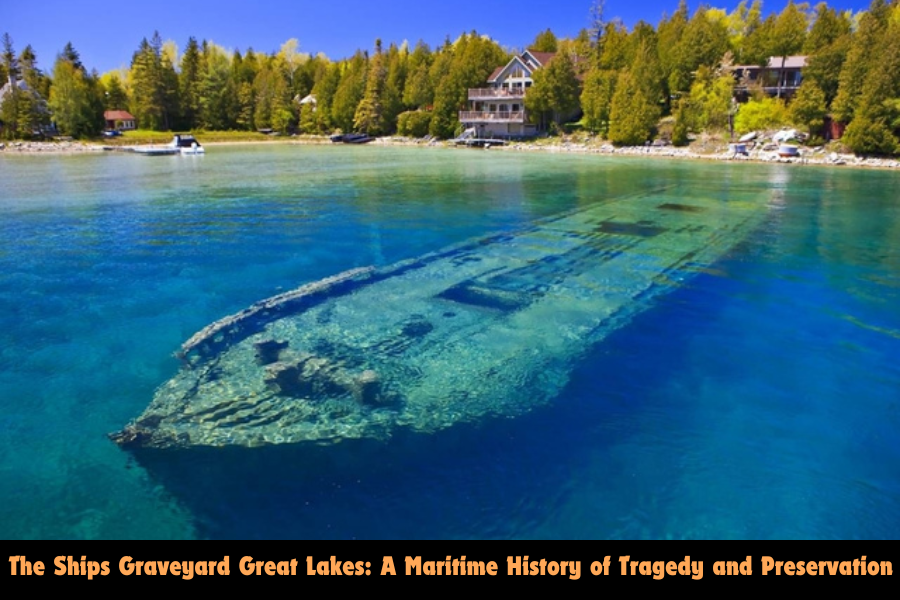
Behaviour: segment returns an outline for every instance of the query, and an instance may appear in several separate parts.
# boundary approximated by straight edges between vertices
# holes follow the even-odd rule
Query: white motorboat
[[[176,134],[171,142],[171,146],[178,149],[182,155],[190,155],[205,154],[205,150],[192,134]]]

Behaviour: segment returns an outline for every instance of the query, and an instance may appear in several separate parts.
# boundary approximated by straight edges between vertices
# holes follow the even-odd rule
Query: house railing
[[[495,88],[472,88],[468,90],[468,95],[469,99],[488,98],[519,98],[524,97],[526,88],[514,88],[499,87]]]
[[[525,113],[522,111],[497,111],[493,112],[481,111],[460,111],[459,116],[460,122],[525,122]]]

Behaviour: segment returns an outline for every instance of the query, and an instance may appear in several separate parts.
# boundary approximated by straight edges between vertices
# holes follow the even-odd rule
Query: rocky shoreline
[[[16,142],[10,142],[0,143],[0,154],[79,154],[83,153],[103,151],[103,146],[91,143],[70,141],[38,142],[18,141]]]
[[[863,157],[826,151],[823,147],[803,149],[798,157],[781,157],[777,151],[761,146],[743,154],[727,150],[715,152],[698,152],[689,148],[665,146],[616,147],[607,143],[561,141],[553,144],[521,142],[491,147],[489,151],[569,153],[637,157],[722,161],[858,167],[885,169],[900,169],[900,159],[890,158]],[[71,141],[37,142],[20,142],[0,143],[0,155],[23,154],[78,154],[102,152],[106,147],[101,144]],[[317,144],[330,145],[331,141],[325,136],[304,136],[297,138],[285,138],[268,141],[219,141],[204,142],[205,146],[255,144],[287,144],[304,145]],[[454,147],[446,142],[397,137],[382,137],[368,146]]]
[[[548,145],[517,143],[502,148],[513,151],[540,151],[558,153],[580,153],[625,156],[638,156],[660,158],[689,159],[715,161],[726,161],[834,166],[849,166],[888,169],[900,169],[900,159],[865,157],[826,151],[821,148],[804,149],[799,157],[781,157],[777,150],[755,149],[743,154],[728,150],[712,153],[700,153],[687,148],[678,148],[670,146],[615,147],[610,144],[599,145],[571,143]]]

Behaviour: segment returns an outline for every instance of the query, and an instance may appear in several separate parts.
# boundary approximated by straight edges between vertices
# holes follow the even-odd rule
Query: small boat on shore
[[[724,199],[719,192],[667,187],[642,194],[611,199],[538,221],[518,232],[506,232],[472,240],[385,267],[356,268],[260,301],[206,326],[183,343],[177,355],[183,368],[159,388],[144,412],[109,438],[151,464],[162,450],[171,464],[172,453],[232,449],[220,456],[230,464],[235,453],[263,447],[283,447],[357,439],[384,440],[401,431],[427,433],[492,416],[512,417],[552,401],[567,384],[571,372],[588,349],[653,305],[656,299],[723,256],[764,221],[769,199],[766,192],[733,191]]]
[[[121,150],[147,156],[153,156],[176,155],[181,153],[180,149],[167,146],[136,146],[123,148]]]
[[[778,151],[778,155],[785,158],[792,157],[799,157],[800,155],[799,149],[797,146],[789,144],[780,144]]]
[[[375,138],[363,133],[349,133],[347,134],[335,134],[330,136],[330,140],[334,143],[361,144],[373,141]]]
[[[205,150],[192,134],[175,134],[171,144],[180,154],[187,155],[194,155],[205,154]]]

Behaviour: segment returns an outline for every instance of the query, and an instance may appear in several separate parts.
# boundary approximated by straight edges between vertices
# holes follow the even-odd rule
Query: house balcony
[[[494,112],[482,111],[461,111],[459,114],[459,121],[463,123],[524,123],[526,119],[524,111],[498,111]]]
[[[523,98],[527,88],[515,88],[497,87],[495,88],[474,88],[468,89],[468,98],[471,100],[494,99],[517,98]]]

